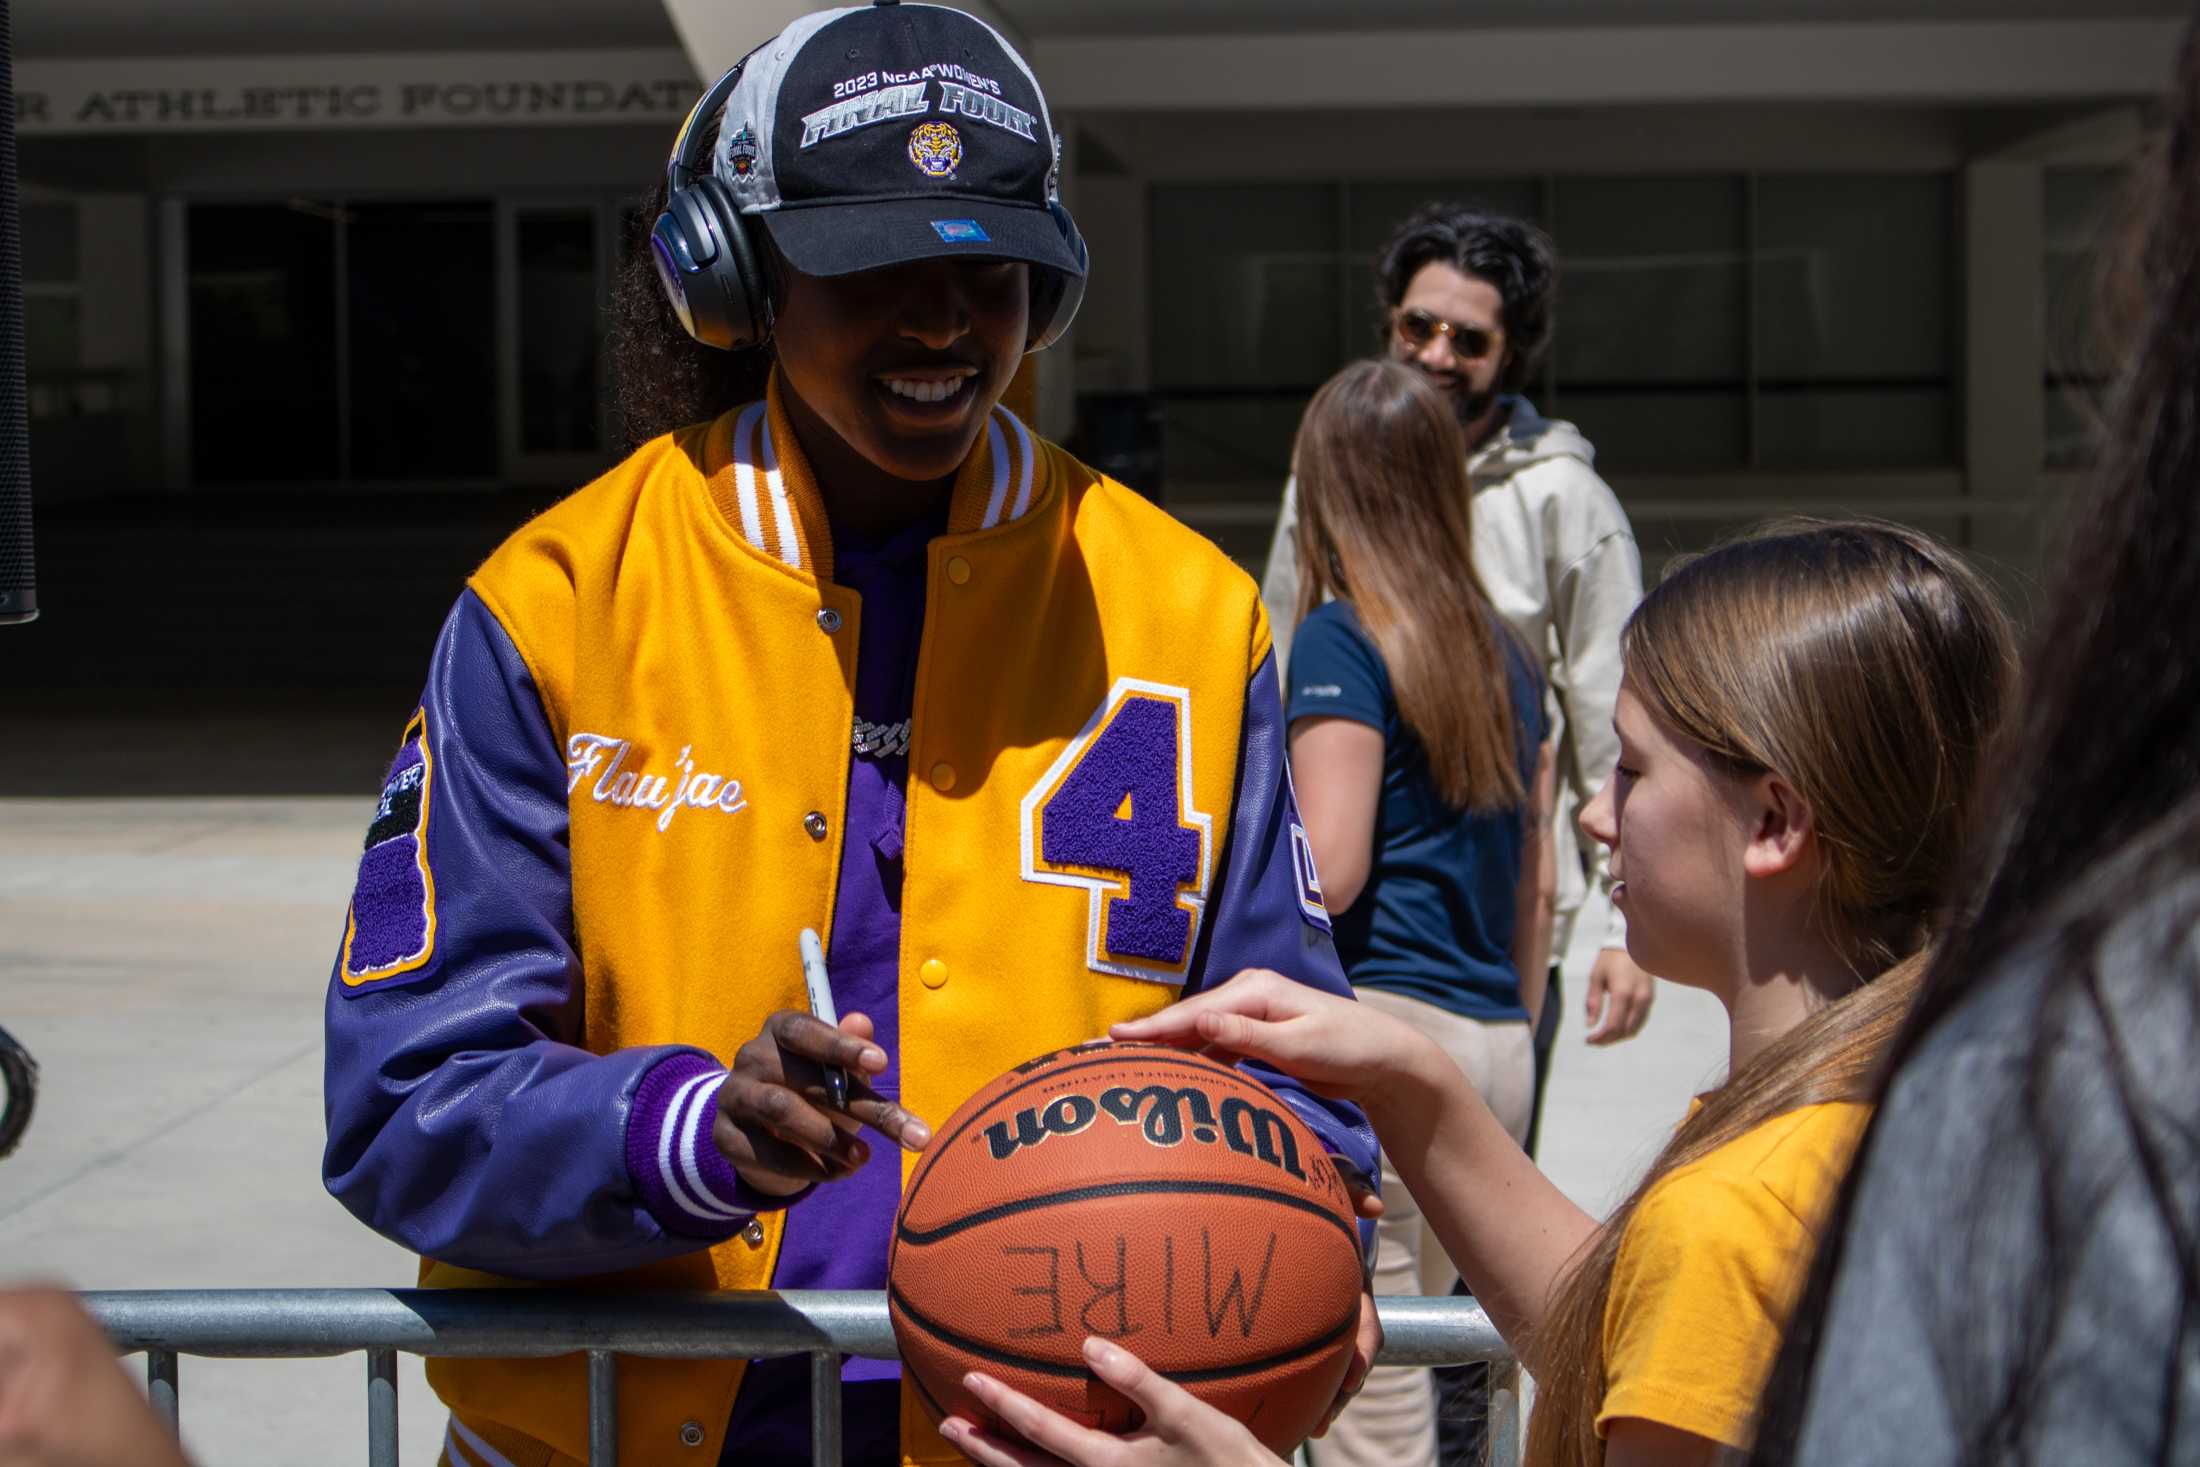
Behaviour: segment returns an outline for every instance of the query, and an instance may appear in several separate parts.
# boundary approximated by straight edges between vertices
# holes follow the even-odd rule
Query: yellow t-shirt
[[[1745,1450],[1754,1441],[1757,1399],[1812,1254],[1824,1212],[1846,1171],[1870,1108],[1860,1103],[1828,1103],[1782,1114],[1660,1180],[1645,1197],[1626,1228],[1615,1264],[1603,1331],[1606,1391],[1595,1425],[1601,1436],[1617,1418],[1643,1418]]]

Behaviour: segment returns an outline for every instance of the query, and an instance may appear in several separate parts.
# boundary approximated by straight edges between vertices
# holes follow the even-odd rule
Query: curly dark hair
[[[769,347],[727,353],[690,338],[673,311],[656,276],[648,235],[665,206],[667,187],[662,179],[636,204],[612,285],[608,337],[612,426],[618,445],[626,451],[674,429],[715,418],[731,408],[763,397],[772,359]]]
[[[1548,236],[1531,224],[1451,202],[1426,203],[1402,222],[1384,248],[1378,269],[1379,304],[1386,314],[1398,305],[1414,275],[1431,262],[1441,262],[1492,285],[1502,297],[1502,318],[1509,351],[1497,384],[1499,391],[1516,392],[1534,375],[1550,345],[1558,271],[1555,247]]]

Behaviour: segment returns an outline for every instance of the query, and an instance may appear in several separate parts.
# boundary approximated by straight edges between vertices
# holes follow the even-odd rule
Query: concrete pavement
[[[0,799],[0,1020],[42,1063],[39,1112],[18,1154],[0,1165],[0,1281],[45,1275],[84,1288],[410,1285],[411,1258],[355,1223],[321,1188],[321,1001],[362,833],[372,806],[370,773],[355,797]],[[1706,996],[1665,984],[1645,1035],[1611,1050],[1583,1046],[1576,978],[1544,1125],[1546,1169],[1582,1205],[1602,1211],[1624,1193],[1685,1106],[1723,1063],[1723,1017]],[[277,1467],[364,1457],[364,1357],[320,1361],[182,1361],[180,1375],[184,1437],[205,1467]],[[443,1420],[415,1357],[400,1358],[403,1461],[433,1463]]]

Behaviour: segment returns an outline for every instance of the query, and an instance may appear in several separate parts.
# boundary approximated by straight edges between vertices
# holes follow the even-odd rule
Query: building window
[[[2044,464],[2051,468],[2081,468],[2096,462],[2101,408],[2114,371],[2114,357],[2105,341],[2099,307],[2103,262],[2114,232],[2125,175],[2114,168],[2046,169],[2042,178],[2043,399]]]
[[[1309,393],[1344,361],[1379,348],[1373,257],[1396,223],[1424,199],[1453,198],[1543,222],[1559,243],[1562,277],[1552,360],[1531,393],[1546,410],[1576,421],[1597,446],[1600,464],[1625,472],[1951,468],[1960,456],[1955,364],[1953,192],[1946,174],[1629,177],[1156,187],[1151,198],[1153,383],[1164,412],[1163,462],[1171,500],[1238,498],[1237,485],[1272,487],[1286,472],[1290,438]]]
[[[1747,187],[1740,177],[1676,178],[1560,179],[1554,185],[1553,234],[1559,246],[1561,277],[1554,334],[1554,369],[1544,408],[1574,420],[1597,446],[1600,463],[1662,471],[1739,468],[1749,463]]]
[[[599,450],[600,292],[598,277],[598,218],[592,207],[529,210],[517,219],[518,433],[521,452],[587,454]]]
[[[337,273],[339,213],[332,207],[294,200],[289,205],[193,206],[189,212],[187,250],[193,473],[200,482],[333,479],[340,474]]]
[[[1755,341],[1753,463],[1766,468],[1878,469],[1950,466],[1958,460],[1951,275],[1952,209],[1950,181],[1945,175],[1762,177],[1755,184],[1752,266]]]
[[[561,479],[601,457],[602,201],[556,202],[454,198],[371,200],[293,198],[279,203],[191,203],[185,216],[191,479],[201,485],[415,480],[479,484],[544,472]]]
[[[25,342],[30,414],[33,420],[69,416],[76,411],[82,367],[82,289],[80,281],[78,211],[73,201],[26,201],[20,205],[20,231]]]

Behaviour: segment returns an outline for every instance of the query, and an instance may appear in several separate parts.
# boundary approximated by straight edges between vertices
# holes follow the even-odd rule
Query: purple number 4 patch
[[[1037,812],[1038,851],[1032,853],[1027,800],[1027,863],[1035,853],[1042,869],[1026,868],[1031,879],[1090,887],[1095,908],[1090,959],[1096,968],[1151,978],[1150,968],[1181,969],[1188,963],[1196,932],[1194,916],[1203,899],[1208,853],[1208,817],[1185,808],[1188,787],[1184,692],[1172,688],[1122,692],[1083,743],[1065,756],[1069,771],[1053,784],[1058,767],[1033,795],[1045,797]],[[1084,873],[1105,873],[1112,881]]]

